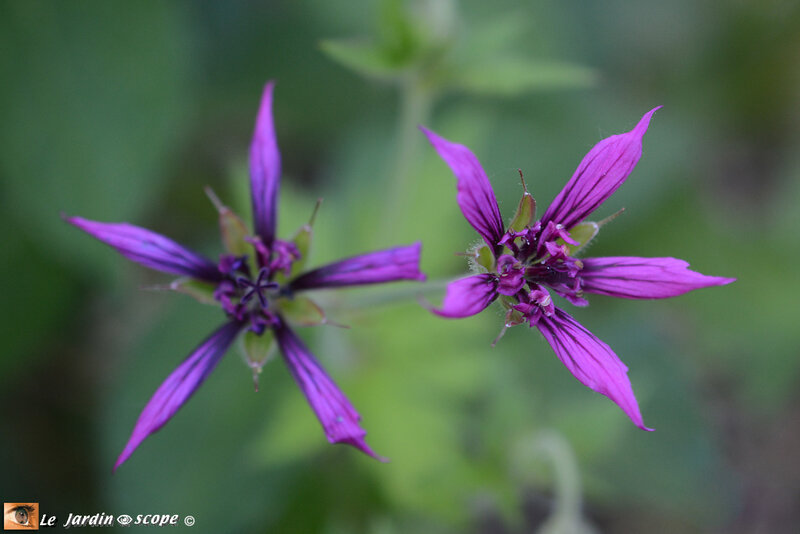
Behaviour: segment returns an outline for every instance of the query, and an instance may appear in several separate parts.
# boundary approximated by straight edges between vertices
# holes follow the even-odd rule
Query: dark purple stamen
[[[240,288],[248,288],[241,299],[242,304],[250,301],[255,294],[258,297],[261,308],[266,309],[268,305],[267,293],[271,290],[279,289],[279,283],[268,281],[269,275],[269,271],[266,267],[262,267],[255,282],[245,277],[239,277],[236,281]]]
[[[528,267],[525,271],[525,276],[528,281],[535,283],[541,283],[552,286],[570,282],[574,277],[569,274],[568,272],[560,270],[548,265],[542,264],[538,264]]]
[[[220,256],[220,260],[218,266],[220,272],[227,275],[231,275],[235,272],[239,272],[243,274],[247,277],[250,277],[251,273],[248,263],[248,255],[237,256],[225,254]]]

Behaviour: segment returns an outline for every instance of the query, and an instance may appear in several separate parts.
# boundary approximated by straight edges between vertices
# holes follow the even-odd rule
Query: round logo
[[[131,516],[124,514],[117,516],[117,523],[122,526],[127,526],[131,524],[132,520],[133,520]]]
[[[185,517],[184,522],[186,526],[193,526],[195,523],[195,519],[193,516],[189,515]]]

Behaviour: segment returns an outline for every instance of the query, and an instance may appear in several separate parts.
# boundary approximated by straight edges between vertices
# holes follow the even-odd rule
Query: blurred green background
[[[198,532],[372,533],[673,532],[796,533],[800,519],[800,341],[797,264],[800,259],[800,4],[787,1],[558,2],[340,2],[283,0],[270,2],[72,2],[8,1],[0,4],[0,209],[3,319],[0,323],[0,493],[4,500],[38,501],[46,513],[193,514]],[[421,239],[428,298],[439,299],[442,282],[467,272],[461,252],[477,239],[457,208],[453,176],[415,128],[418,122],[472,148],[490,177],[505,217],[511,216],[520,194],[518,167],[543,210],[594,142],[632,127],[645,111],[662,104],[644,140],[644,156],[629,180],[597,213],[597,220],[625,206],[626,214],[604,229],[589,251],[593,255],[676,256],[706,274],[737,277],[737,283],[664,301],[624,301],[594,296],[590,308],[569,311],[625,360],[646,421],[657,432],[640,432],[612,403],[576,382],[536,331],[518,326],[490,349],[502,321],[499,311],[451,322],[426,313],[415,301],[421,286],[409,284],[319,294],[330,317],[353,327],[298,330],[361,413],[371,446],[392,461],[383,465],[346,446],[330,446],[283,363],[274,360],[263,370],[260,393],[253,393],[250,371],[234,349],[168,426],[146,441],[114,475],[110,470],[148,396],[223,316],[181,295],[139,290],[170,279],[135,265],[61,221],[60,213],[140,224],[215,256],[220,253],[214,210],[201,189],[210,184],[224,200],[248,214],[246,155],[260,92],[267,79],[276,79],[275,117],[284,170],[279,233],[286,238],[307,219],[318,196],[326,199],[317,221],[311,264]]]

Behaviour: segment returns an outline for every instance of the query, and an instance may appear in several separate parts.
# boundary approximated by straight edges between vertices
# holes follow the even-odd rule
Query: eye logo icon
[[[117,516],[117,523],[121,526],[126,526],[130,525],[133,519],[131,516],[124,514]]]
[[[4,530],[39,530],[39,507],[38,503],[4,503],[3,510],[3,526]]]

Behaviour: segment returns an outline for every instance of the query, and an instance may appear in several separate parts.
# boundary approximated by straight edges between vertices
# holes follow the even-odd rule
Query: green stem
[[[538,441],[538,445],[549,457],[554,467],[556,503],[555,515],[579,518],[581,514],[581,486],[580,477],[576,460],[569,444],[562,436],[554,432],[541,435]]]
[[[538,532],[550,534],[569,532],[573,534],[590,534],[596,531],[585,522],[582,516],[582,491],[578,464],[571,446],[563,436],[554,430],[546,430],[522,440],[517,446],[512,456],[512,470],[523,477],[520,481],[524,482],[527,477],[536,472],[535,462],[544,457],[552,467],[554,478],[555,507],[552,514]]]
[[[433,102],[433,92],[424,86],[417,74],[410,74],[400,87],[401,108],[398,119],[397,142],[398,149],[391,178],[388,209],[383,220],[383,230],[387,239],[395,238],[400,228],[404,227],[404,215],[412,214],[413,210],[409,209],[412,195],[417,185],[416,175],[412,172],[417,162],[423,137],[417,126],[427,122]]]

